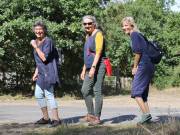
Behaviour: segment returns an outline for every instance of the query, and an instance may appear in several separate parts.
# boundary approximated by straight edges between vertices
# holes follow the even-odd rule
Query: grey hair
[[[123,22],[127,22],[129,24],[133,27],[133,31],[135,31],[140,32],[140,31],[137,26],[137,25],[134,20],[133,17],[127,16],[129,17],[125,17],[123,18],[121,23],[123,24]]]
[[[42,27],[46,35],[47,33],[47,27],[45,23],[41,20],[39,20],[35,22],[33,26],[33,33],[36,26],[38,26]]]
[[[91,15],[85,15],[84,17],[83,15],[82,21],[83,23],[85,19],[89,19],[92,20],[92,21],[96,28],[98,28],[98,24],[95,17]]]

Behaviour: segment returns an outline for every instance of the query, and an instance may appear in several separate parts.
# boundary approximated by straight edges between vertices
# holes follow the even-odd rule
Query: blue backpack
[[[163,55],[163,52],[159,46],[159,44],[155,41],[149,41],[145,36],[140,33],[140,35],[142,35],[145,40],[147,44],[147,51],[148,55],[150,58],[152,63],[156,64],[160,63],[161,60]]]

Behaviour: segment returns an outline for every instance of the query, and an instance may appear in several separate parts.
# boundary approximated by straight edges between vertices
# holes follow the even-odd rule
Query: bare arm
[[[137,68],[141,57],[141,54],[137,54],[137,52],[134,57],[134,64],[133,68]]]
[[[86,67],[84,63],[83,68],[81,74],[81,79],[84,80],[86,71]]]
[[[38,55],[43,62],[47,61],[46,60],[45,54],[38,48],[39,47],[35,48],[35,49]]]
[[[102,54],[103,44],[103,39],[104,41],[103,36],[101,32],[98,32],[95,39],[96,48],[96,52],[93,63],[92,62],[92,66],[89,73],[89,77],[93,77],[95,73],[96,67],[99,61]]]
[[[84,63],[82,71],[85,71],[86,69],[86,67]]]
[[[96,54],[94,58],[94,60],[92,66],[93,68],[93,66],[96,67],[97,63],[98,63],[101,56],[101,54]]]
[[[32,78],[33,81],[36,81],[38,77],[38,68],[36,66],[35,72]]]
[[[141,57],[141,54],[139,54],[135,53],[134,59],[134,63],[132,71],[132,75],[135,75],[137,71],[139,62]]]
[[[47,61],[46,60],[45,54],[39,49],[35,40],[32,40],[31,43],[32,46],[36,51],[38,55],[43,62]]]

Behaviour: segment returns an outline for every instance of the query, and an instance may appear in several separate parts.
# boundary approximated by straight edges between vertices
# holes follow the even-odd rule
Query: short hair
[[[82,22],[86,19],[88,19],[92,20],[92,21],[97,29],[98,26],[95,16],[89,15],[85,15],[84,17],[83,15]]]
[[[132,26],[134,31],[139,31],[139,30],[136,23],[135,22],[133,18],[134,17],[128,16],[126,17],[124,17],[121,22],[122,25],[124,21],[125,22],[126,22]]]
[[[35,22],[33,26],[33,32],[36,26],[38,26],[42,27],[46,35],[47,33],[47,27],[45,23],[43,21],[39,20]]]

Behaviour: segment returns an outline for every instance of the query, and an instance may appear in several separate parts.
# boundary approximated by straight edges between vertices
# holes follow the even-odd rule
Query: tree
[[[5,1],[0,1],[0,44],[4,51],[4,55],[1,59],[1,63],[4,68],[1,68],[2,72],[16,72],[15,77],[10,78],[16,81],[16,87],[27,88],[23,90],[27,93],[30,88],[31,84],[31,77],[34,70],[34,62],[32,54],[32,49],[29,43],[32,38],[34,38],[34,34],[32,32],[32,26],[35,20],[41,19],[47,24],[48,28],[49,36],[52,37],[55,42],[57,47],[62,48],[65,54],[65,62],[62,69],[62,75],[64,82],[68,87],[68,83],[76,81],[77,76],[81,69],[82,57],[82,48],[83,32],[81,28],[81,19],[84,15],[89,14],[93,14],[96,9],[99,8],[99,1],[94,1],[90,2],[87,0],[80,1],[78,0],[68,0],[70,1],[62,0],[38,0],[34,1],[28,0],[9,0]],[[2,53],[3,53],[1,49],[0,51]]]
[[[110,3],[104,11],[100,15],[101,20],[101,24],[105,32],[108,46],[109,56],[113,62],[113,67],[120,67],[120,76],[131,76],[130,69],[131,60],[132,54],[129,46],[128,37],[124,35],[121,29],[121,21],[123,17],[128,16],[132,16],[135,20],[139,27],[141,32],[146,35],[149,39],[153,39],[157,40],[160,44],[165,53],[164,59],[162,61],[157,67],[156,75],[154,79],[154,84],[160,88],[163,88],[169,86],[179,86],[180,82],[178,81],[180,77],[178,77],[177,72],[179,72],[178,67],[180,63],[179,58],[169,59],[171,57],[178,51],[176,51],[179,47],[179,35],[178,37],[179,30],[177,26],[179,26],[180,16],[179,18],[179,13],[175,13],[170,10],[170,6],[175,2],[172,0],[135,0],[137,1],[131,0],[125,0],[127,1],[116,3]],[[161,79],[165,77],[171,79],[171,81],[168,79]],[[173,77],[169,77],[173,74],[177,75]],[[172,80],[176,80],[174,84]]]

